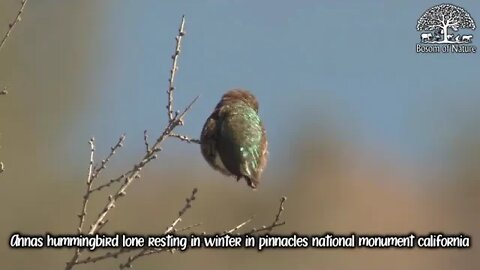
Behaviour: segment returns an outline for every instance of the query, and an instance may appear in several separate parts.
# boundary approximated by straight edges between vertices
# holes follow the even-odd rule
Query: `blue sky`
[[[310,126],[319,129],[331,125],[343,132],[348,140],[361,145],[375,145],[412,162],[437,159],[449,139],[456,135],[456,131],[471,124],[480,104],[479,53],[466,55],[416,54],[415,49],[420,33],[415,30],[416,20],[428,8],[441,2],[427,1],[191,1],[116,1],[102,2],[106,10],[104,20],[90,42],[100,49],[96,71],[91,73],[91,86],[96,92],[92,102],[92,109],[78,125],[77,129],[86,130],[108,143],[124,131],[135,136],[131,141],[141,144],[141,132],[146,128],[154,132],[160,131],[165,121],[165,93],[175,38],[182,13],[186,15],[186,32],[177,81],[176,108],[180,109],[197,95],[202,95],[188,118],[184,133],[197,137],[205,120],[224,91],[237,87],[248,88],[256,94],[260,102],[260,110],[269,134],[274,161],[287,154],[285,145],[297,139],[300,129]],[[480,7],[476,1],[460,1],[452,3],[462,6],[480,22]],[[480,33],[472,30],[474,44],[480,47]]]

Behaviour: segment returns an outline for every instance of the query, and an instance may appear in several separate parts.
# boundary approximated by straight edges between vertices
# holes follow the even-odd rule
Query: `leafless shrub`
[[[108,221],[107,217],[118,201],[127,194],[128,187],[134,182],[141,177],[140,171],[152,161],[157,158],[157,154],[163,150],[161,146],[165,140],[171,137],[190,143],[199,143],[198,139],[192,139],[184,135],[174,133],[175,128],[184,124],[184,118],[198,98],[198,96],[193,99],[191,103],[180,112],[174,110],[174,106],[175,76],[178,69],[178,62],[181,50],[182,39],[185,35],[185,19],[183,15],[176,40],[175,50],[172,56],[172,65],[167,93],[167,111],[168,123],[152,145],[148,141],[149,136],[145,129],[144,134],[145,155],[127,171],[104,183],[95,185],[99,176],[106,168],[111,159],[123,145],[126,137],[122,134],[105,159],[95,165],[95,138],[89,139],[90,153],[85,193],[83,197],[81,210],[78,215],[79,221],[77,229],[77,233],[92,235],[100,231]],[[77,248],[74,252],[71,259],[66,263],[66,270],[72,269],[75,265],[94,263],[108,259],[119,259],[123,255],[130,254],[118,268],[123,269],[132,266],[133,262],[143,257],[167,251],[174,253],[175,249],[146,248],[136,249],[125,249],[121,248],[113,252],[107,252],[101,255],[82,258],[83,249]],[[108,196],[104,207],[98,212],[97,217],[87,228],[85,223],[90,196],[103,189],[110,189],[112,194]],[[197,197],[198,189],[194,188],[191,194],[186,200],[185,204],[176,217],[163,233],[167,234],[185,232],[201,225],[201,222],[181,228],[177,228],[186,212],[190,209]],[[270,232],[273,228],[286,224],[280,221],[281,215],[284,210],[285,197],[283,197],[278,211],[271,225],[258,228],[253,228],[246,233],[251,234],[263,232]],[[225,234],[230,234],[238,231],[246,226],[253,219],[251,218],[231,229],[225,230]]]

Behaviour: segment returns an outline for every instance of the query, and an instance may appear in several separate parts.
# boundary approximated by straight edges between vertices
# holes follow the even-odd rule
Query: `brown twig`
[[[179,211],[179,215],[177,217],[165,231],[164,234],[180,232],[184,232],[201,225],[200,223],[194,224],[180,229],[176,229],[175,226],[181,222],[181,218],[191,206],[192,201],[195,200],[196,189],[194,189],[190,197],[186,199],[186,203],[183,208]],[[133,262],[141,258],[163,252],[169,251],[173,253],[176,249],[174,248],[144,248],[128,258],[126,262],[119,265],[119,269],[123,269],[132,267]],[[108,252],[102,255],[92,257],[88,257],[85,259],[77,261],[77,264],[97,263],[96,262],[111,258],[117,258],[121,255],[136,251],[133,249],[125,249],[121,248],[115,252]],[[284,210],[284,203],[287,197],[283,197],[280,203],[280,206],[272,225],[268,226],[263,226],[259,229],[254,228],[249,232],[247,234],[257,233],[272,228],[284,225],[286,222],[279,222],[281,214]],[[250,218],[229,230],[225,230],[223,234],[231,234],[241,229],[251,222],[254,218]]]
[[[132,172],[132,170],[129,171],[121,175],[116,178],[110,180],[106,183],[100,185],[92,189],[92,192],[99,191],[103,189],[104,188],[109,187],[115,183],[118,183],[122,181],[126,176]]]
[[[134,255],[129,257],[125,263],[119,265],[119,269],[123,269],[132,267],[132,263],[138,259],[147,256],[167,251],[174,252],[177,248],[145,248],[140,251]],[[254,228],[246,234],[250,234],[257,233],[262,231],[266,231],[270,232],[273,228],[284,225],[286,222],[280,222],[281,215],[285,209],[284,204],[286,200],[286,197],[281,197],[279,209],[274,219],[273,223],[269,226],[263,226],[259,229]],[[194,190],[190,198],[187,198],[185,207],[180,211],[178,216],[167,229],[163,234],[167,234],[175,231],[174,227],[180,222],[183,215],[191,206],[191,202],[195,197],[196,188]],[[245,226],[252,221],[253,221],[253,217],[252,217],[229,230],[225,230],[223,234],[231,234],[239,230]],[[194,226],[188,226],[189,229]]]
[[[97,178],[98,178],[99,174],[105,169],[107,164],[110,160],[116,153],[116,152],[119,148],[123,147],[123,144],[126,138],[125,134],[122,134],[119,138],[116,144],[112,147],[110,152],[105,159],[102,160],[100,164],[95,166],[93,170],[92,179],[91,178],[92,181]]]
[[[15,27],[17,23],[21,21],[21,16],[28,1],[29,0],[22,0],[21,3],[22,5],[17,14],[14,21],[13,22],[9,24],[9,28],[7,32],[5,34],[1,42],[0,43],[0,50],[2,49],[8,38]]]
[[[90,156],[88,170],[87,178],[86,183],[87,187],[85,195],[83,197],[82,209],[80,214],[78,215],[79,219],[79,225],[77,229],[77,230],[79,234],[83,232],[83,227],[85,219],[88,202],[90,194],[92,187],[93,163],[94,165],[94,156],[95,148],[94,139],[93,137],[89,140],[90,150]]]
[[[144,130],[144,143],[146,150],[146,152],[148,152],[150,148],[149,149],[148,137],[147,130]]]
[[[284,209],[284,204],[287,199],[287,197],[283,196],[280,201],[280,205],[274,221],[270,227],[271,228],[267,231],[270,232],[276,226],[274,225],[281,223],[279,222],[280,220],[281,214],[284,212],[285,208]]]
[[[200,140],[198,139],[196,139],[190,138],[184,135],[176,134],[172,133],[171,135],[170,133],[170,137],[176,138],[182,141],[189,143],[193,143],[200,144]]]
[[[194,188],[190,196],[186,198],[186,202],[183,208],[179,212],[177,217],[167,228],[163,234],[167,234],[175,232],[175,226],[180,223],[184,214],[192,207],[192,203],[196,198],[196,194],[199,190],[196,188]],[[119,268],[122,269],[131,267],[133,262],[138,259],[142,257],[154,254],[168,250],[169,249],[153,248],[144,248],[136,254],[132,256],[130,256],[124,264],[120,264]],[[197,226],[189,226],[182,229],[184,231],[192,228]]]
[[[108,196],[108,199],[104,207],[99,212],[97,217],[91,224],[87,233],[91,235],[99,232],[108,221],[106,218],[121,197],[125,196],[128,188],[135,180],[141,177],[140,172],[148,163],[157,158],[157,153],[162,151],[161,145],[167,139],[171,137],[190,143],[199,143],[199,140],[190,138],[173,132],[175,128],[184,124],[184,118],[198,98],[198,96],[181,112],[174,112],[173,104],[174,84],[175,75],[178,68],[178,59],[180,54],[181,42],[182,38],[185,34],[184,28],[185,24],[185,18],[183,15],[176,41],[175,51],[172,57],[172,67],[169,80],[169,87],[167,91],[167,104],[168,120],[167,124],[162,132],[157,138],[152,145],[149,144],[147,130],[144,131],[144,137],[145,153],[142,157],[131,169],[117,177],[110,180],[106,183],[93,187],[93,180],[96,179],[115,153],[118,148],[122,147],[125,137],[126,136],[122,135],[116,145],[111,148],[111,151],[105,159],[97,166],[93,166],[95,149],[93,138],[90,142],[91,150],[90,161],[87,179],[87,189],[82,206],[82,210],[79,216],[80,220],[78,229],[79,233],[84,233],[84,226],[89,196],[94,192],[110,187],[114,184],[120,185],[114,194]],[[135,251],[135,249],[127,249],[121,248],[117,251],[113,252],[108,252],[102,255],[90,257],[80,260],[81,249],[77,249],[71,259],[67,264],[65,269],[71,270],[75,265],[93,263],[111,258],[117,258],[122,255]],[[199,223],[177,229],[177,225],[181,223],[183,217],[192,206],[192,202],[196,199],[197,189],[195,188],[187,199],[183,208],[178,212],[178,216],[166,229],[164,234],[183,232],[190,230],[200,225]],[[133,262],[142,257],[166,251],[174,252],[176,248],[154,248],[144,247],[128,258],[126,262],[119,265],[120,269],[131,267]],[[260,229],[253,229],[252,232],[269,231],[275,227],[283,225],[286,222],[280,222],[281,215],[284,210],[284,203],[286,198],[284,197],[281,201],[279,209],[271,226],[264,226]],[[246,221],[229,230],[224,233],[232,233],[237,231],[244,227],[254,219],[251,218]]]
[[[101,255],[93,257],[88,257],[82,260],[78,260],[75,264],[81,264],[96,263],[96,262],[111,258],[118,258],[120,255],[133,251],[133,249],[127,249],[121,248],[117,251],[113,252],[108,252],[103,255]]]
[[[285,222],[280,222],[267,226],[265,225],[259,228],[254,228],[246,234],[252,234],[261,232],[266,231],[270,231],[274,228],[285,225]]]
[[[240,230],[240,229],[252,221],[253,221],[253,217],[250,218],[245,221],[241,223],[235,227],[229,230],[224,231],[224,234],[231,234],[236,231]]]
[[[115,207],[115,204],[118,199],[126,195],[126,191],[130,184],[136,179],[140,178],[140,171],[149,163],[154,159],[158,158],[157,157],[156,153],[161,151],[162,149],[160,146],[166,138],[168,138],[173,129],[179,125],[183,124],[183,118],[185,115],[191,108],[193,104],[198,98],[197,96],[183,111],[180,115],[176,116],[173,120],[169,122],[163,133],[159,136],[154,144],[144,156],[141,161],[134,165],[132,169],[127,174],[123,174],[116,179],[123,179],[123,175],[126,175],[125,181],[120,187],[114,195],[110,195],[107,203],[92,225],[90,227],[88,234],[93,234],[97,232],[99,226],[104,222],[105,218],[111,209]]]
[[[111,151],[104,160],[102,160],[100,166],[93,166],[94,162],[94,154],[95,150],[94,139],[93,137],[89,142],[91,149],[90,157],[90,161],[88,169],[88,174],[86,184],[87,182],[87,189],[85,195],[83,196],[83,200],[82,211],[79,215],[80,221],[78,229],[78,233],[83,233],[83,227],[88,201],[91,195],[94,191],[101,190],[97,188],[95,190],[92,186],[95,179],[99,176],[100,172],[106,168],[106,165],[115,154],[117,149],[121,148],[125,139],[125,135],[121,135],[118,141],[115,146],[111,147]]]
[[[201,221],[200,223],[193,224],[179,229],[174,228],[173,231],[173,233],[177,233],[187,231],[200,226],[202,225]]]
[[[267,226],[265,225],[259,228],[253,228],[248,232],[244,234],[250,234],[257,233],[265,231],[268,233],[272,231],[274,229],[273,228],[281,226],[285,224],[285,222],[280,222],[281,215],[285,209],[284,206],[285,200],[286,202],[287,196],[286,198],[285,196],[281,198],[279,208],[274,220],[271,225]],[[231,234],[234,232],[239,230],[252,221],[253,221],[253,217],[252,217],[241,223],[235,227],[229,230],[224,231],[224,234]]]
[[[93,137],[89,140],[90,150],[90,156],[86,184],[87,186],[86,191],[83,197],[82,209],[80,214],[78,215],[79,219],[79,224],[77,228],[77,231],[80,235],[83,231],[83,228],[87,211],[88,202],[89,200],[92,187],[92,178],[94,159],[95,146],[94,142],[94,138]],[[80,248],[76,248],[73,256],[71,260],[71,262],[76,262],[81,253],[81,249]]]
[[[0,43],[0,51],[1,51],[8,38],[15,27],[17,23],[21,21],[21,15],[28,1],[29,0],[22,0],[21,5],[22,3],[22,5],[19,10],[15,19],[12,23],[9,24],[9,28],[8,30],[3,37]],[[5,88],[1,91],[0,92],[0,96],[6,95],[8,94],[7,87],[3,87]],[[3,173],[5,169],[4,170],[4,165],[1,161],[0,164],[0,173]]]
[[[117,259],[121,255],[129,253],[135,251],[135,249],[129,249],[121,248],[117,251],[113,252],[108,252],[102,255],[92,257],[88,257],[82,260],[78,260],[75,264],[83,264],[94,263],[111,258]],[[165,233],[169,232],[176,233],[188,231],[201,225],[203,223],[198,223],[194,224],[178,229],[174,227],[181,221],[180,217],[180,212],[182,216],[185,214],[186,210],[191,207],[191,203],[194,199],[194,194],[192,191],[192,196],[189,198],[187,198],[187,202],[183,209],[179,212],[179,217],[177,217],[167,229]],[[139,252],[135,255],[130,257],[125,264],[122,264],[121,267],[125,268],[129,263],[131,267],[131,265],[134,261],[142,257],[165,251],[167,250],[165,249],[162,250],[157,248],[144,248]],[[196,194],[196,189],[194,189],[194,190]]]
[[[172,56],[172,67],[170,71],[169,86],[168,91],[167,89],[168,98],[167,107],[166,105],[168,116],[168,118],[171,122],[174,118],[173,109],[173,93],[175,89],[174,83],[176,72],[178,69],[178,59],[180,54],[181,44],[182,39],[185,34],[184,28],[185,24],[185,17],[183,14],[182,19],[180,25],[178,34],[176,37],[176,45],[174,54]]]
[[[83,233],[83,229],[87,212],[88,203],[91,195],[95,190],[92,188],[94,180],[96,179],[102,170],[106,168],[106,165],[115,154],[117,149],[121,148],[125,139],[125,135],[121,135],[116,145],[112,147],[110,152],[105,159],[101,161],[100,165],[94,167],[95,140],[93,137],[89,140],[90,150],[90,156],[86,183],[87,187],[85,193],[83,197],[82,209],[80,214],[78,215],[79,219],[79,224],[77,230],[79,234]],[[77,261],[83,249],[77,248],[70,262],[70,264]],[[100,227],[103,227],[107,222],[103,222]]]
[[[196,193],[198,192],[198,188],[194,188],[191,193],[190,197],[186,198],[186,203],[184,207],[180,210],[178,216],[166,230],[165,233],[166,234],[170,233],[174,231],[175,227],[182,219],[181,219],[186,212],[187,210],[191,208],[191,204],[196,198]]]
[[[97,228],[103,223],[106,216],[111,209],[115,207],[115,203],[119,198],[124,196],[129,185],[136,179],[140,178],[140,172],[142,168],[154,159],[158,158],[157,157],[156,153],[161,151],[160,144],[167,138],[174,128],[182,123],[183,116],[191,109],[191,107],[196,100],[195,98],[181,114],[169,122],[167,126],[163,132],[159,137],[154,144],[144,156],[141,161],[134,165],[132,169],[126,174],[122,174],[119,178],[115,178],[120,180],[125,178],[124,182],[117,191],[114,195],[110,195],[108,201],[106,205],[90,228],[88,234],[93,234],[97,232]],[[112,183],[111,180],[107,185]]]
[[[285,196],[281,198],[279,208],[277,213],[273,222],[270,226],[263,226],[260,228],[254,228],[247,234],[251,234],[260,232],[265,231],[268,233],[272,231],[275,227],[281,226],[285,224],[285,222],[280,222],[280,220],[281,216],[285,209],[284,206],[284,204],[287,199]]]
[[[174,87],[173,85],[177,68],[180,52],[181,40],[185,33],[184,31],[185,17],[183,16],[179,31],[175,52],[172,57],[173,60],[171,73],[170,74],[167,105],[169,119],[168,124],[152,146],[150,147],[146,141],[147,135],[145,131],[144,135],[144,139],[146,147],[146,152],[142,158],[130,170],[118,177],[113,179],[106,183],[95,188],[89,187],[87,194],[89,195],[93,192],[109,186],[115,183],[122,183],[118,189],[113,195],[109,195],[106,205],[100,212],[95,220],[90,226],[88,233],[90,235],[97,233],[106,223],[106,218],[110,211],[115,207],[116,203],[121,197],[125,196],[128,188],[134,180],[140,178],[140,172],[148,163],[157,158],[157,153],[163,149],[160,146],[170,135],[176,127],[184,124],[184,117],[191,108],[198,98],[198,96],[180,113],[173,114],[173,93]],[[100,171],[104,169],[106,164],[111,156],[109,155],[94,172],[89,178],[97,177]],[[76,252],[71,260],[67,263],[66,268],[68,270],[78,263],[78,258],[81,252]],[[171,227],[173,228],[187,209],[183,209],[176,221]],[[123,142],[122,136],[117,144],[120,148]],[[114,153],[117,147],[112,147],[112,153]],[[195,188],[192,197],[197,192]],[[93,182],[89,179],[88,184]],[[187,206],[190,207],[190,205],[187,201]],[[189,200],[193,202],[194,198]]]

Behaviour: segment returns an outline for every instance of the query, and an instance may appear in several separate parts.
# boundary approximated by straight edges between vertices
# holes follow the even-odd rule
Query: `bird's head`
[[[241,101],[245,103],[256,111],[258,112],[259,106],[258,102],[254,95],[250,92],[248,90],[238,89],[234,89],[225,93],[222,97],[220,104],[227,104],[229,103]]]

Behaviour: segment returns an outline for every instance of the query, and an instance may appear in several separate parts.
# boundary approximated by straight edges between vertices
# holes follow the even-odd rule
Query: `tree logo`
[[[425,11],[422,16],[417,20],[416,31],[422,31],[420,35],[420,43],[417,43],[417,53],[436,53],[440,52],[467,53],[475,53],[477,50],[476,46],[470,45],[473,41],[473,35],[468,33],[464,34],[458,33],[460,29],[468,29],[475,30],[476,26],[474,20],[468,12],[464,8],[451,4],[441,4],[432,7]]]

